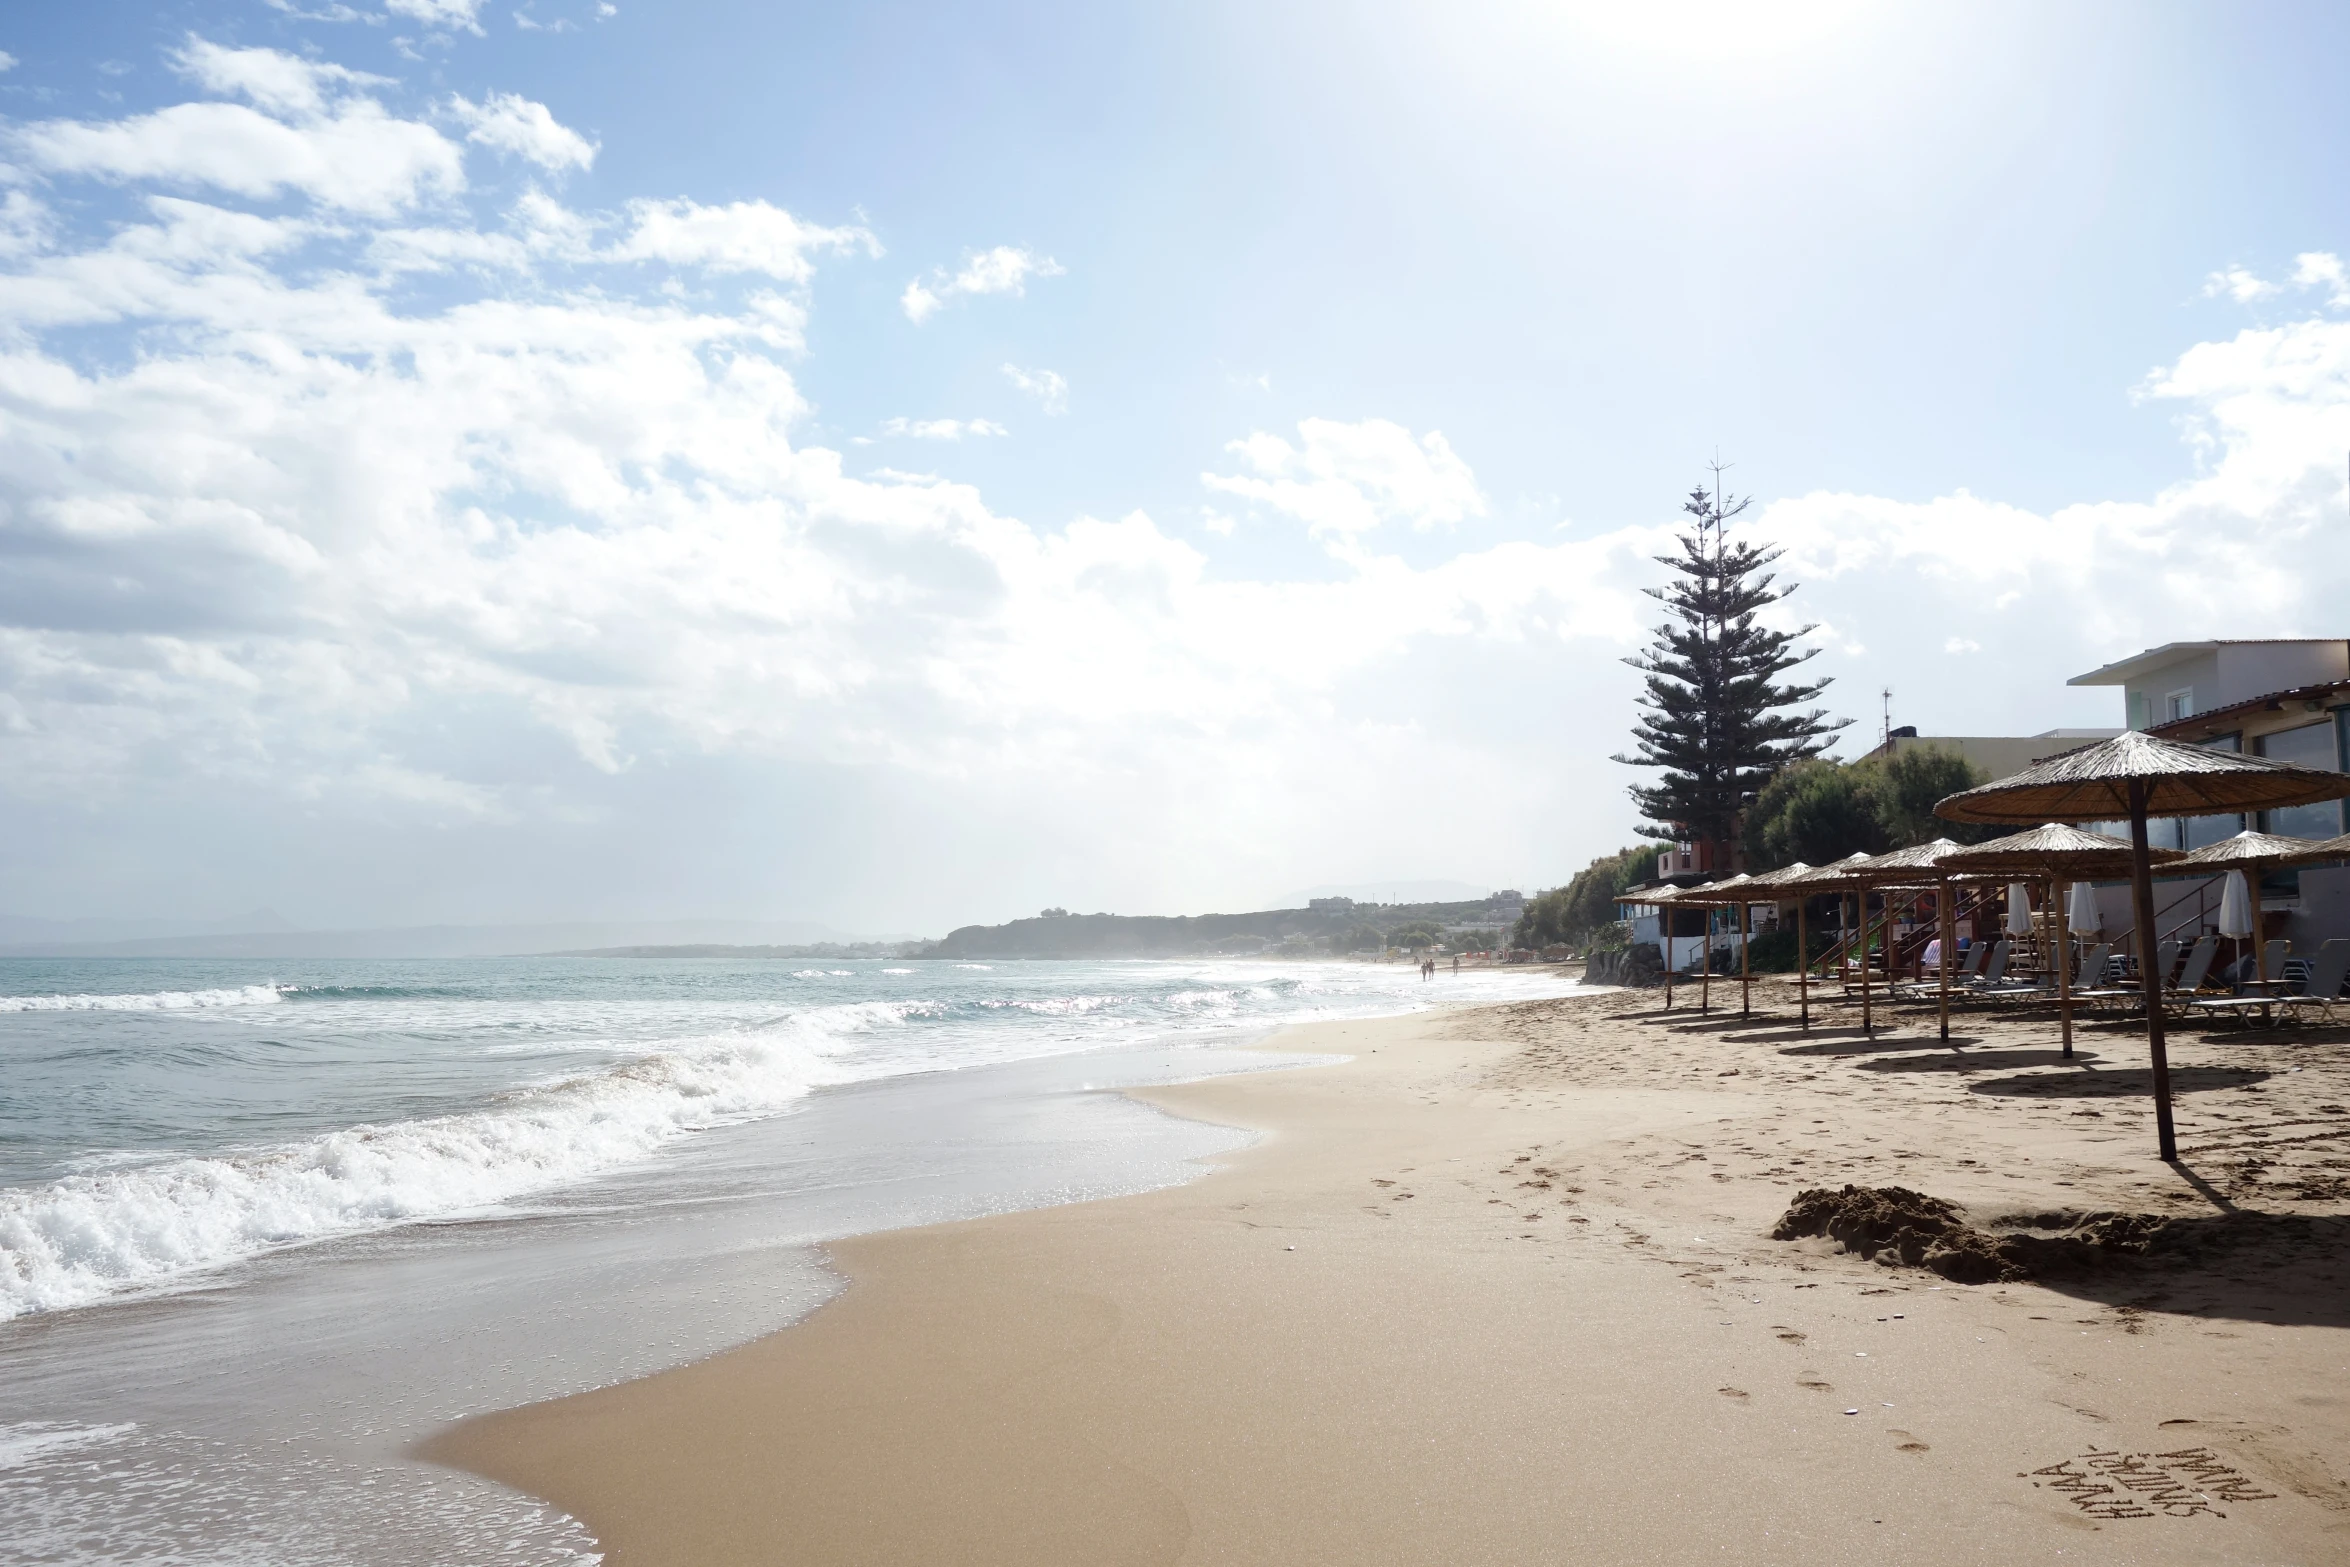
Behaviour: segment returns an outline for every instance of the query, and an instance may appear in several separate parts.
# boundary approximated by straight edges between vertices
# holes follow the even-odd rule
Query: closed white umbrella
[[[2033,931],[2030,914],[2028,885],[2023,882],[2011,882],[2008,893],[2008,910],[2005,925],[2006,933],[2015,936],[2027,936]]]
[[[2249,892],[2243,871],[2228,872],[2218,918],[2219,934],[2236,938],[2244,938],[2252,934]]]
[[[2102,920],[2093,886],[2087,882],[2075,882],[2072,887],[2067,913],[2068,923],[2074,932],[2083,934],[2101,932]]]

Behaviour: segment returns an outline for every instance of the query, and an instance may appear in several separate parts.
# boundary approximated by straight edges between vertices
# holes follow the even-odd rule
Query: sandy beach
[[[1661,1012],[1658,992],[1619,992],[1284,1030],[1268,1047],[1346,1054],[1347,1061],[1147,1092],[1170,1112],[1257,1130],[1262,1138],[1189,1186],[853,1240],[830,1249],[848,1288],[801,1324],[682,1370],[462,1423],[423,1453],[544,1498],[582,1520],[615,1563],[1760,1562],[2332,1563],[2350,1559],[2349,1029],[2174,1037],[2183,1164],[2155,1161],[2142,1041],[2121,1024],[2086,1026],[2069,1064],[2045,1015],[1962,1014],[1946,1046],[1916,1011],[1865,1039],[1841,1009],[1804,1034],[1775,984],[1754,1019]],[[1800,1191],[1853,1184],[1929,1193],[1982,1236],[2037,1235],[2037,1278],[1970,1284],[1817,1236],[1769,1238]]]

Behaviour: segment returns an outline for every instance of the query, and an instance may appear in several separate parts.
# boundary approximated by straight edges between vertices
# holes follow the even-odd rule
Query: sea
[[[1118,1090],[1318,1060],[1248,1048],[1284,1024],[1560,994],[1574,984],[1548,970],[1474,970],[1423,981],[1414,965],[1256,961],[1005,962],[521,958],[411,961],[0,960],[0,1562],[265,1567],[572,1565],[600,1559],[578,1523],[537,1501],[405,1455],[446,1422],[672,1368],[790,1325],[836,1291],[820,1247],[846,1236],[1138,1191],[1185,1181],[1247,1141],[1244,1133],[1164,1115]]]

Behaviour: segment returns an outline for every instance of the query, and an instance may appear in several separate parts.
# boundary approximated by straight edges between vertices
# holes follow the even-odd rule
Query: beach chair
[[[1972,944],[1966,954],[1964,963],[1953,978],[1953,989],[1973,983],[1979,976],[1990,950],[1988,946],[1980,942]]]
[[[2167,989],[2165,995],[2166,1005],[2190,1003],[2196,999],[2207,979],[2218,949],[2218,937],[2206,935],[2198,939],[2190,951],[2176,984]]]
[[[2287,1009],[2288,1016],[2302,1008],[2321,1008],[2326,1021],[2331,1021],[2334,1007],[2341,1001],[2345,980],[2350,978],[2350,940],[2337,938],[2324,943],[2309,967],[2309,973],[2301,992],[2277,998],[2277,1004]]]
[[[2093,947],[2085,954],[2074,984],[2075,998],[2104,987],[2111,961],[2112,943],[2102,943]]]

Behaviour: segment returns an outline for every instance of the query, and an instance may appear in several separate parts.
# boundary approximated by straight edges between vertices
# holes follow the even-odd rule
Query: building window
[[[2323,721],[2263,736],[2257,742],[2260,754],[2277,760],[2324,771],[2339,771],[2338,743],[2335,724]],[[2315,804],[2266,812],[2263,830],[2283,836],[2313,839],[2331,838],[2342,832],[2342,811],[2339,801],[2328,801]]]
[[[2181,819],[2177,821],[2178,837],[2175,847],[2191,851],[2219,842],[2244,830],[2246,818],[2238,813]],[[2241,733],[2232,733],[2201,742],[2208,749],[2240,753],[2243,749]]]
[[[2174,722],[2193,716],[2194,709],[2192,688],[2167,693],[2166,702],[2166,722]]]

